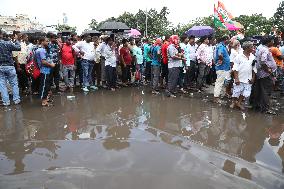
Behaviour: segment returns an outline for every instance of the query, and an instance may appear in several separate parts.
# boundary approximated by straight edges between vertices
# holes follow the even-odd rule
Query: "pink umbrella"
[[[227,23],[225,23],[226,26],[229,31],[234,31],[242,29],[233,24]]]
[[[133,29],[131,28],[129,35],[130,36],[140,36],[141,34],[137,29]]]

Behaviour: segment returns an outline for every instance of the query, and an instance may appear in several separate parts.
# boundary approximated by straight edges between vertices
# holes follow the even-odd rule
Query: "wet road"
[[[212,188],[267,188],[276,189],[284,188],[284,117],[265,115],[252,112],[244,113],[210,103],[207,99],[197,99],[193,97],[180,97],[173,99],[162,96],[153,96],[141,88],[126,88],[114,93],[110,91],[100,91],[86,95],[79,93],[75,93],[75,100],[68,100],[65,94],[55,96],[54,107],[40,108],[38,99],[27,97],[22,105],[0,110],[0,188],[10,189],[14,188],[29,189],[33,188],[64,189],[91,189],[95,188],[106,189],[137,189],[153,188],[157,189]]]

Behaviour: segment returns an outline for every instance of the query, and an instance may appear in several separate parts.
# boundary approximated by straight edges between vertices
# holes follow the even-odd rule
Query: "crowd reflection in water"
[[[192,99],[171,99],[164,100],[164,96],[158,96],[154,97],[142,94],[140,89],[120,90],[114,98],[112,93],[101,91],[95,94],[84,96],[80,94],[72,101],[68,100],[63,96],[59,97],[60,105],[56,107],[56,112],[51,109],[35,110],[28,106],[25,112],[21,109],[27,105],[15,106],[15,109],[3,111],[1,112],[3,123],[0,127],[0,153],[9,160],[13,160],[15,164],[14,169],[11,173],[16,174],[25,171],[24,157],[28,154],[32,154],[37,149],[45,149],[49,152],[43,154],[45,157],[54,159],[58,158],[57,149],[61,147],[55,142],[59,140],[101,139],[103,147],[107,150],[122,150],[128,148],[131,144],[130,138],[134,136],[137,129],[153,136],[156,140],[187,149],[182,140],[189,138],[211,148],[219,150],[226,153],[240,157],[250,162],[256,162],[256,155],[262,150],[266,140],[272,146],[277,148],[275,152],[284,167],[284,151],[283,138],[284,126],[282,118],[265,116],[252,113],[248,113],[245,116],[238,112],[211,105],[205,104],[204,102]],[[228,160],[224,164],[223,169],[229,173],[236,174],[247,179],[251,179],[252,175],[247,168],[241,168],[239,172],[235,173],[235,163]],[[275,153],[272,149],[270,153]],[[284,169],[282,166],[282,173]]]

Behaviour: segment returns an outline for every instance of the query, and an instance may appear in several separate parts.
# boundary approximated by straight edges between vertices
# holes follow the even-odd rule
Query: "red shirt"
[[[161,48],[162,58],[164,64],[168,64],[168,55],[167,51],[169,44],[169,42],[165,42],[162,46]]]
[[[120,50],[120,54],[123,58],[126,65],[131,65],[132,59],[129,48],[127,47],[122,47]]]
[[[75,60],[74,57],[74,52],[71,45],[68,45],[64,44],[62,48],[62,53],[61,51],[62,55],[61,53],[62,57],[62,64],[65,65],[74,65]]]

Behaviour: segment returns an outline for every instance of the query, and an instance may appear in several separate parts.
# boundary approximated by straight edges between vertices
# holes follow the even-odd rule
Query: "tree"
[[[55,29],[58,31],[69,30],[73,32],[76,32],[76,29],[78,28],[67,25],[62,24],[58,24]]]
[[[143,34],[146,30],[146,13],[147,15],[147,24],[148,36],[152,37],[161,36],[168,32],[170,28],[169,29],[170,22],[168,21],[168,17],[169,11],[167,7],[163,7],[159,12],[155,9],[151,9],[146,12],[147,11],[140,10],[135,14],[127,12],[125,12],[117,17],[118,18],[112,17],[107,19],[97,24],[97,28],[101,26],[104,23],[110,21],[119,21],[124,23],[129,27],[138,29]],[[92,26],[94,24],[92,24],[94,19],[92,19],[90,24],[88,25]]]
[[[268,19],[261,14],[254,14],[250,16],[246,15],[240,15],[240,16],[235,18],[235,20],[239,22],[244,26],[245,34],[248,37],[255,35],[260,35],[263,33],[269,33],[271,28],[273,24],[272,19]]]
[[[90,25],[89,23],[89,27],[93,30],[96,30],[98,26],[98,21],[97,23],[96,19],[92,19]]]
[[[282,1],[279,5],[279,6],[276,11],[273,18],[273,23],[280,31],[284,32],[284,1]]]

